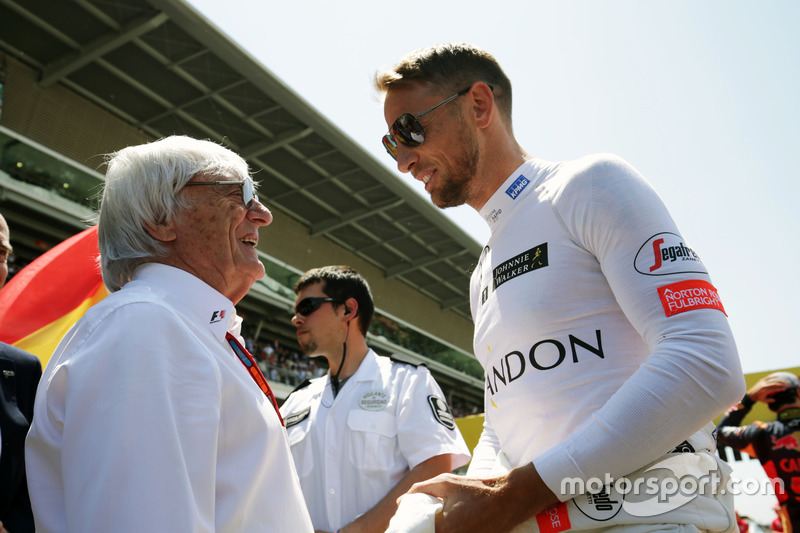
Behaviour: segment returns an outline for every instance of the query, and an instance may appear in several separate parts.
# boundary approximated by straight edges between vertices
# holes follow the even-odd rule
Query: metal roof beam
[[[264,127],[251,117],[247,116],[244,112],[221,96],[218,91],[213,91],[207,86],[190,73],[183,69],[180,63],[171,61],[155,49],[141,40],[137,40],[136,43],[139,48],[161,63],[166,68],[197,89],[205,96],[226,109],[257,132],[267,137],[271,137],[273,133]],[[219,91],[235,87],[240,84],[250,82],[242,76],[241,80],[228,85]],[[177,109],[173,106],[166,106],[172,109]]]
[[[409,272],[416,270],[424,270],[426,274],[436,280],[435,287],[446,287],[451,289],[458,294],[463,292],[462,288],[455,286],[449,277],[444,277],[424,267],[414,269],[410,269]],[[425,288],[419,288],[415,282],[408,280],[406,276],[396,274],[395,276],[424,293],[436,301],[440,301],[440,298]],[[387,248],[395,253],[404,260],[404,264],[414,264],[416,260],[407,254],[400,251],[395,247],[384,243]],[[427,251],[428,255],[424,256],[427,258],[432,254],[436,253],[436,249],[429,249],[426,243],[422,242],[418,245]],[[353,251],[358,255],[369,261],[372,256],[365,255],[361,249]],[[378,265],[385,273],[391,268],[384,265]],[[444,257],[445,262],[459,254],[455,254]],[[409,232],[408,236],[415,236]],[[363,227],[358,228],[363,231]]]
[[[389,279],[397,276],[401,276],[414,271],[425,268],[433,264],[463,255],[468,251],[462,249],[450,254],[430,256],[417,260],[413,263],[401,263],[386,270],[385,277]]]
[[[171,106],[168,110],[164,112],[149,118],[141,123],[145,124],[150,124],[162,119],[172,114],[177,110],[181,110],[211,98],[221,91],[224,91],[235,87],[247,81],[245,80],[240,80],[217,90],[212,92],[211,91],[207,92],[196,98],[184,102],[177,106]]]
[[[43,67],[39,84],[43,89],[47,87],[113,50],[154,29],[168,21],[169,17],[163,13],[159,13],[154,16],[138,17],[122,27],[119,32],[111,32],[82,47],[83,51],[70,54]]]
[[[333,234],[328,231],[327,237],[339,243],[340,245],[373,264],[385,272],[388,266],[379,263],[369,254],[365,254],[363,249],[354,247],[348,242],[336,238]],[[413,258],[402,252],[381,239],[367,228],[363,226],[354,226],[360,231],[369,237],[375,242],[382,242],[386,248],[405,260],[406,263],[413,263]],[[448,287],[458,294],[461,290],[452,284],[449,280],[429,271],[428,274],[438,281],[438,285]],[[435,250],[428,248],[425,242],[419,242],[420,247],[427,250],[429,255],[435,253]],[[421,291],[438,302],[439,298],[429,292]],[[413,235],[407,229],[397,226],[408,235]],[[416,286],[411,281],[405,281],[411,285]]]
[[[309,201],[313,207],[330,211],[333,209],[320,198],[312,194],[308,190],[309,187],[298,187],[296,182],[273,168],[266,162],[258,158],[252,162],[258,165],[259,168],[269,175],[275,178],[290,189],[278,195],[272,196],[269,199],[270,203],[282,208],[288,213],[292,214],[305,224],[309,225],[304,213],[298,212],[280,204],[278,200],[294,194],[299,194]]]
[[[464,303],[464,297],[460,296],[457,296],[452,298],[441,300],[441,310],[448,310],[453,308],[463,303]]]
[[[107,62],[103,58],[98,58],[96,62],[118,77],[123,80],[129,85],[165,108],[172,111],[186,121],[193,124],[198,130],[203,131],[212,138],[221,141],[224,136],[218,132],[210,128],[204,123],[182,110],[177,108],[170,102],[138,81]],[[147,124],[137,120],[135,123],[141,127],[147,126]]]
[[[14,2],[10,0],[0,0],[0,5],[4,6],[15,12],[33,24],[49,34],[74,48],[79,48],[79,45],[65,34],[28,10],[21,7],[18,2]]]
[[[314,155],[314,156],[306,158],[305,161],[314,161],[321,158],[334,154],[340,153],[339,149],[333,148],[330,150],[325,151]]]
[[[312,225],[309,237],[313,238],[328,233],[342,227],[358,221],[377,212],[402,204],[405,200],[394,198],[374,204],[368,208],[360,208],[344,213],[339,217],[325,220]]]
[[[420,238],[428,245],[424,238],[425,232],[429,232],[436,231],[436,228],[431,228],[427,229],[422,232],[415,232],[413,235],[403,228],[403,233],[393,238],[379,241],[372,245],[366,246],[359,248],[366,253],[370,253],[374,250],[381,247],[386,246],[394,247],[395,244],[410,238]],[[402,222],[399,223],[402,228]]]
[[[304,127],[295,128],[271,139],[267,139],[242,147],[240,154],[244,159],[253,159],[260,156],[308,136],[315,132],[312,127],[302,126]]]
[[[120,27],[116,20],[110,17],[103,11],[97,7],[88,0],[72,0],[72,2],[78,5],[97,19],[106,24],[109,28],[118,29]]]
[[[168,69],[173,70],[177,67],[182,67],[183,63],[188,63],[196,60],[206,55],[210,55],[210,51],[207,49],[203,49],[191,54],[190,54],[176,61],[166,62],[165,65]]]

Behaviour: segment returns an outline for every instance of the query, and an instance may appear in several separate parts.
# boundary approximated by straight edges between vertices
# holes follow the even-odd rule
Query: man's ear
[[[486,83],[477,82],[471,91],[473,106],[473,111],[478,127],[483,128],[487,127],[492,121],[493,116],[496,112],[496,105],[492,91]]]
[[[167,242],[174,241],[177,237],[174,222],[155,224],[155,225],[145,222],[144,224],[145,228],[151,237],[161,242]]]
[[[352,315],[347,318],[348,322],[353,319],[357,317],[359,313],[358,305],[358,301],[354,298],[348,298],[345,303],[345,307],[346,315]]]

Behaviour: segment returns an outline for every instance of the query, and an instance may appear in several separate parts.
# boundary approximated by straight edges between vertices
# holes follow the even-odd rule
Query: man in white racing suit
[[[413,486],[410,493],[426,493],[443,500],[442,512],[436,519],[436,531],[541,531],[586,530],[616,527],[629,531],[727,531],[735,528],[731,497],[718,490],[729,472],[715,457],[712,419],[741,397],[745,387],[737,353],[722,302],[698,254],[686,242],[655,191],[631,166],[613,155],[588,156],[571,162],[552,163],[531,157],[515,140],[511,126],[511,84],[493,56],[467,43],[448,43],[415,51],[376,77],[376,88],[385,93],[384,112],[389,129],[382,142],[402,172],[411,172],[441,209],[466,203],[481,213],[491,228],[491,236],[472,275],[470,295],[475,328],[474,353],[485,369],[485,427],[466,478],[446,475]],[[663,494],[677,482],[678,493]]]

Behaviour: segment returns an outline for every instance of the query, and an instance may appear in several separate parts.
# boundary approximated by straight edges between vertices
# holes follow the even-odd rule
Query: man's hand
[[[756,383],[751,389],[747,391],[747,396],[755,402],[761,402],[769,404],[775,400],[769,396],[787,389],[787,383],[779,377],[771,376],[767,376]]]
[[[519,524],[559,501],[544,483],[532,464],[513,469],[507,474],[496,478],[479,480],[448,474],[442,474],[430,480],[414,484],[408,493],[422,492],[443,499],[443,509],[436,519],[436,533],[457,533],[484,532],[503,533],[509,531]]]

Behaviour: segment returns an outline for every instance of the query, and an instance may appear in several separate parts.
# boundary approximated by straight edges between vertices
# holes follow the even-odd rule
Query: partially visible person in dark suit
[[[32,420],[35,394],[42,372],[41,363],[37,357],[18,348],[0,342],[0,435],[0,528],[0,532],[5,531],[12,533],[26,533],[35,531],[33,517],[27,487],[24,452],[25,439]],[[7,260],[12,251],[9,229],[4,217],[0,214],[0,288],[4,286],[8,273]]]

